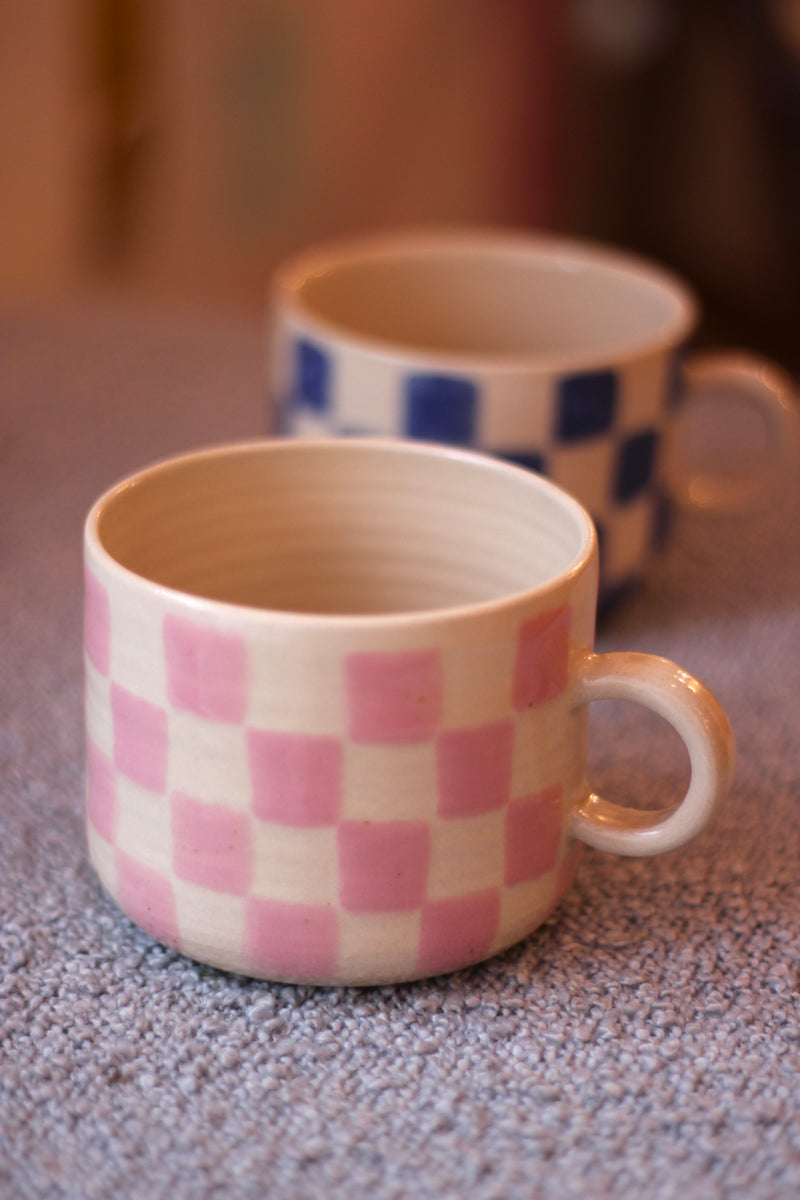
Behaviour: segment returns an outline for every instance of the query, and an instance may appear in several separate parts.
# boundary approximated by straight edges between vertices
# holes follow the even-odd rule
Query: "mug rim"
[[[699,303],[693,289],[678,274],[644,256],[609,243],[511,227],[466,225],[460,226],[407,228],[355,235],[318,242],[285,259],[275,269],[269,289],[274,310],[326,341],[343,343],[353,351],[406,365],[480,372],[527,371],[533,373],[565,372],[615,366],[657,351],[673,349],[686,340],[699,321]],[[378,260],[409,252],[428,253],[432,251],[464,254],[523,254],[542,261],[565,259],[573,264],[600,267],[626,275],[631,281],[670,296],[676,306],[676,316],[655,334],[641,336],[620,347],[595,346],[582,350],[498,352],[460,351],[432,348],[361,333],[357,328],[316,312],[304,301],[301,290],[308,279],[360,261]]]
[[[102,563],[105,572],[121,584],[176,603],[198,615],[213,612],[252,626],[280,624],[300,629],[346,632],[361,629],[406,628],[495,616],[528,601],[539,598],[573,583],[598,556],[598,540],[595,526],[586,508],[566,491],[538,473],[476,451],[440,444],[379,437],[323,438],[309,439],[254,438],[214,444],[163,457],[121,478],[94,501],[84,521],[84,561]],[[489,474],[512,474],[534,491],[551,495],[574,519],[580,535],[580,546],[567,566],[540,583],[505,593],[492,599],[418,610],[371,613],[330,613],[297,611],[249,605],[204,596],[153,580],[122,564],[103,543],[99,531],[100,518],[117,497],[136,488],[145,480],[188,464],[244,454],[303,453],[345,453],[357,446],[363,451],[463,461]]]

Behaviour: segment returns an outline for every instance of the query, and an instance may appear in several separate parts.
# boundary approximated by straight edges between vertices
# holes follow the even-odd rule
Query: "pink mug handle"
[[[712,819],[729,792],[732,783],[735,757],[734,739],[728,719],[715,697],[698,681],[670,660],[633,651],[602,654],[587,653],[578,666],[573,705],[577,708],[597,699],[619,699],[637,702],[666,719],[682,738],[689,754],[691,777],[686,795],[674,808],[655,812],[623,807],[588,791],[571,814],[571,836],[597,849],[627,856],[651,856],[677,848],[698,834]]]

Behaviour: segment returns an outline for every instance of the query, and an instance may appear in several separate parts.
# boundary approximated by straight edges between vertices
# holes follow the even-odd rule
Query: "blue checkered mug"
[[[790,380],[779,368],[750,353],[686,353],[686,344],[698,321],[698,306],[690,288],[663,268],[616,249],[551,236],[486,229],[448,229],[368,235],[309,249],[280,266],[273,280],[269,386],[274,432],[292,436],[375,435],[416,439],[482,450],[549,476],[587,507],[598,530],[601,552],[601,594],[607,599],[642,577],[663,535],[672,501],[713,512],[752,507],[776,485],[792,460],[795,440]],[[698,458],[686,454],[685,415],[713,396],[713,428],[726,427],[733,400],[754,410],[765,431],[761,453],[732,467],[715,452],[713,436]]]

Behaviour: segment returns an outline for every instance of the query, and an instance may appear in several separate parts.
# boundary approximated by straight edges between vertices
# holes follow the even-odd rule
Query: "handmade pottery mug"
[[[667,660],[635,653],[592,653],[598,567],[596,533],[583,507],[548,480],[485,455],[400,440],[272,440],[217,447],[161,462],[118,484],[93,506],[86,523],[87,821],[90,856],[105,888],[131,918],[160,940],[212,965],[270,979],[328,984],[378,984],[437,974],[479,961],[524,938],[549,915],[569,885],[581,843],[621,854],[652,855],[681,845],[708,823],[730,786],[734,751],[729,725],[717,702],[702,685]],[[647,813],[614,805],[593,794],[587,781],[587,704],[601,697],[630,699],[660,713],[679,730],[693,768],[688,792],[674,810]]]
[[[409,437],[481,449],[544,473],[584,503],[596,523],[601,545],[601,591],[605,597],[641,578],[664,531],[669,498],[714,511],[748,506],[778,482],[792,457],[791,383],[779,369],[750,354],[679,355],[696,322],[697,306],[688,288],[661,268],[615,250],[559,238],[475,230],[369,236],[312,249],[278,268],[273,285],[269,386],[275,431],[292,436],[363,434]],[[716,396],[723,395],[756,410],[766,433],[764,452],[734,471],[722,470],[710,447],[692,469],[678,427],[689,398]],[[731,405],[721,420],[730,425]]]

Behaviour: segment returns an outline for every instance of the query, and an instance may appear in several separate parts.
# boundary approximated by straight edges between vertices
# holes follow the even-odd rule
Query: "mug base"
[[[243,952],[241,935],[226,938],[219,926],[214,931],[196,926],[190,931],[179,930],[174,900],[158,882],[155,872],[144,866],[135,866],[88,825],[89,856],[104,891],[136,926],[165,946],[206,967],[274,983],[321,987],[374,987],[398,985],[451,974],[481,964],[522,943],[551,918],[574,881],[584,846],[574,841],[555,870],[551,886],[543,891],[540,904],[512,926],[504,928],[487,948],[473,955],[456,946],[449,962],[442,953],[428,968],[417,961],[412,963],[402,952],[395,957],[385,943],[367,957],[359,957],[356,948],[351,956],[325,962],[325,949],[313,945],[291,948],[267,967],[257,964]],[[391,919],[387,923],[387,939],[391,937]]]

